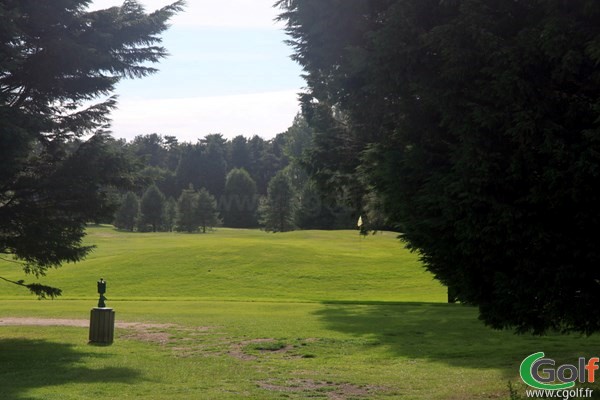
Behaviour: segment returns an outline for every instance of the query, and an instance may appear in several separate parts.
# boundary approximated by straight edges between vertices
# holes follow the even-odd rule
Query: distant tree
[[[300,114],[297,114],[292,124],[282,136],[283,142],[283,153],[290,163],[285,168],[296,191],[300,192],[309,180],[309,176],[306,170],[305,164],[313,147],[312,143],[313,135],[313,131],[304,117]]]
[[[207,228],[213,228],[219,224],[219,216],[216,198],[210,194],[205,188],[201,188],[197,195],[197,201],[195,213],[196,215],[197,221],[203,233],[206,233]]]
[[[244,136],[240,135],[232,139],[229,145],[230,149],[230,158],[229,165],[231,169],[236,168],[242,168],[250,172],[251,168],[250,153],[248,147],[247,139]]]
[[[257,226],[257,220],[256,215],[258,203],[258,197],[256,189],[256,184],[247,171],[240,169],[233,169],[227,176],[224,194],[221,198],[220,204],[225,226],[237,228],[252,228]]]
[[[269,183],[267,196],[261,208],[261,221],[264,226],[265,230],[275,232],[286,232],[294,229],[295,195],[289,178],[284,171],[281,171],[273,177]]]
[[[327,204],[323,201],[322,196],[316,184],[312,180],[308,180],[297,197],[298,203],[294,217],[294,223],[301,229],[332,229],[335,225],[335,217]]]
[[[284,141],[283,150],[285,155],[292,160],[298,161],[299,162],[309,155],[309,151],[312,147],[312,141],[314,132],[304,117],[300,114],[295,116],[292,124],[283,135]]]
[[[127,230],[133,232],[139,217],[139,213],[140,209],[139,200],[136,194],[132,192],[128,192],[123,198],[122,204],[115,214],[114,225],[119,229]]]
[[[177,216],[177,202],[171,197],[169,197],[165,204],[164,210],[163,221],[163,226],[166,231],[171,232],[173,231],[176,222]]]
[[[0,1],[0,253],[22,263],[24,273],[42,277],[49,268],[60,266],[64,262],[75,262],[83,259],[92,248],[82,243],[86,223],[114,214],[115,208],[105,206],[108,185],[127,185],[129,169],[120,154],[112,148],[110,136],[103,130],[116,103],[115,97],[110,97],[120,79],[146,76],[157,70],[147,64],[157,62],[166,55],[166,50],[160,46],[160,35],[166,28],[168,19],[181,9],[183,2],[177,2],[150,14],[145,13],[141,5],[134,1],[127,1],[121,6],[104,10],[88,11],[89,0],[52,1]],[[19,280],[13,283],[27,288],[39,296],[57,296],[61,290],[38,284],[26,284]],[[94,104],[89,101],[105,98]],[[85,142],[77,138],[88,138]]]
[[[187,188],[191,185],[194,187],[202,187],[200,172],[203,168],[202,151],[202,147],[199,143],[195,144],[185,143],[180,146],[181,155],[175,173],[177,186],[180,192],[181,191]]]
[[[205,187],[208,191],[216,196],[220,196],[223,192],[224,188],[227,170],[225,139],[219,134],[212,134],[206,136],[201,142],[203,147],[203,151],[202,155],[203,167],[199,172],[201,176],[201,185],[195,187]]]
[[[266,191],[268,183],[268,179],[265,178],[268,174],[265,165],[265,158],[268,151],[268,143],[264,139],[257,135],[254,135],[247,143],[250,161],[250,168],[247,170],[257,185],[257,191],[259,194],[266,195]]]
[[[163,137],[156,133],[146,135],[137,135],[129,145],[130,148],[135,155],[142,159],[144,165],[155,167],[166,168],[168,152]]]
[[[191,233],[198,230],[200,223],[197,210],[198,208],[198,195],[191,185],[188,188],[183,190],[177,202],[177,207],[176,230],[180,232],[186,232]]]
[[[168,170],[174,172],[178,165],[181,153],[180,145],[178,139],[174,136],[164,135],[164,146],[167,150],[166,165],[165,165]]]
[[[166,202],[165,198],[163,194],[156,185],[151,185],[145,192],[141,199],[140,208],[141,214],[139,224],[141,230],[145,231],[149,225],[152,232],[157,232],[162,225],[163,222],[164,210]]]

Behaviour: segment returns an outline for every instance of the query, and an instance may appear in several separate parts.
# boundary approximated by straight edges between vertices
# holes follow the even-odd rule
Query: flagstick
[[[359,252],[362,253],[362,227],[363,223],[362,216],[359,216],[359,218],[357,222],[357,225],[359,229]]]

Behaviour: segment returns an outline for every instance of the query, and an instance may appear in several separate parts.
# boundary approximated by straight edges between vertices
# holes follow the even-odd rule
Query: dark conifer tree
[[[285,171],[281,171],[273,177],[269,183],[267,196],[264,201],[261,208],[261,221],[265,230],[273,232],[286,232],[294,229],[294,216],[296,205],[295,194],[289,178]]]
[[[258,197],[256,188],[256,184],[247,171],[240,169],[233,169],[227,176],[224,194],[220,200],[220,207],[224,220],[225,227],[242,228],[254,228],[258,226],[257,217]]]
[[[123,199],[122,203],[120,207],[115,214],[114,225],[119,229],[127,230],[133,232],[135,228],[137,221],[139,217],[139,200],[135,193],[131,192],[127,192]]]
[[[156,185],[151,185],[144,193],[140,202],[140,211],[139,230],[146,231],[149,229],[153,232],[159,231],[163,225],[163,221],[165,210],[166,200],[163,194]]]
[[[280,0],[295,56],[305,70],[308,90],[302,95],[303,113],[315,131],[313,152],[308,166],[327,192],[343,191],[359,212],[367,189],[373,189],[379,209],[385,212],[386,221],[396,225],[411,249],[419,253],[427,268],[442,282],[452,288],[460,302],[478,305],[482,320],[494,327],[541,333],[551,329],[590,333],[600,331],[600,252],[596,251],[600,242],[600,131],[600,2],[583,0],[549,1],[329,0]]]
[[[199,225],[202,230],[202,233],[206,233],[208,229],[213,228],[219,224],[219,216],[216,198],[210,194],[205,188],[201,188],[197,195],[197,203],[195,211]]]
[[[24,262],[24,271],[38,276],[62,263],[80,261],[91,249],[82,243],[86,221],[97,219],[99,210],[111,216],[115,210],[103,206],[106,197],[105,185],[122,185],[130,167],[110,144],[111,138],[101,130],[109,122],[109,113],[116,105],[115,97],[111,97],[90,106],[89,102],[113,94],[116,84],[123,78],[137,78],[146,76],[157,70],[147,63],[157,62],[166,55],[166,50],[160,46],[160,35],[167,27],[167,22],[184,4],[180,1],[149,14],[136,1],[126,0],[122,6],[98,11],[87,12],[88,0],[47,1],[0,1],[0,253]],[[26,287],[40,296],[56,296],[61,290],[37,284],[26,285],[22,282],[12,282]],[[91,134],[91,138],[72,147],[73,139]]]

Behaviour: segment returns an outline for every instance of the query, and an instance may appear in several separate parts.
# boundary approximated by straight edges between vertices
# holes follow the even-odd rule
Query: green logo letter
[[[575,384],[575,382],[569,382],[558,384],[545,384],[534,378],[534,364],[539,364],[535,362],[545,356],[544,352],[539,352],[531,355],[524,359],[520,367],[520,375],[523,382],[532,387],[537,389],[546,390],[556,390],[572,388]],[[535,372],[535,376],[539,376],[536,370]]]

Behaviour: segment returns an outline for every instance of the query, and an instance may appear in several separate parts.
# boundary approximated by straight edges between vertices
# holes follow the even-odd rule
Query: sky
[[[188,0],[186,9],[171,20],[171,27],[163,35],[163,44],[171,55],[155,66],[161,71],[146,78],[120,81],[116,90],[119,100],[118,109],[112,112],[112,136],[130,140],[138,135],[154,133],[176,136],[182,141],[194,141],[211,133],[219,133],[229,139],[241,134],[247,137],[258,135],[268,139],[287,129],[300,109],[297,96],[303,86],[301,67],[289,58],[293,50],[283,42],[287,39],[282,24],[274,21],[278,10],[272,7],[275,0]],[[173,2],[168,0],[138,0],[149,12]],[[100,9],[122,4],[122,0],[94,0],[90,9]]]

